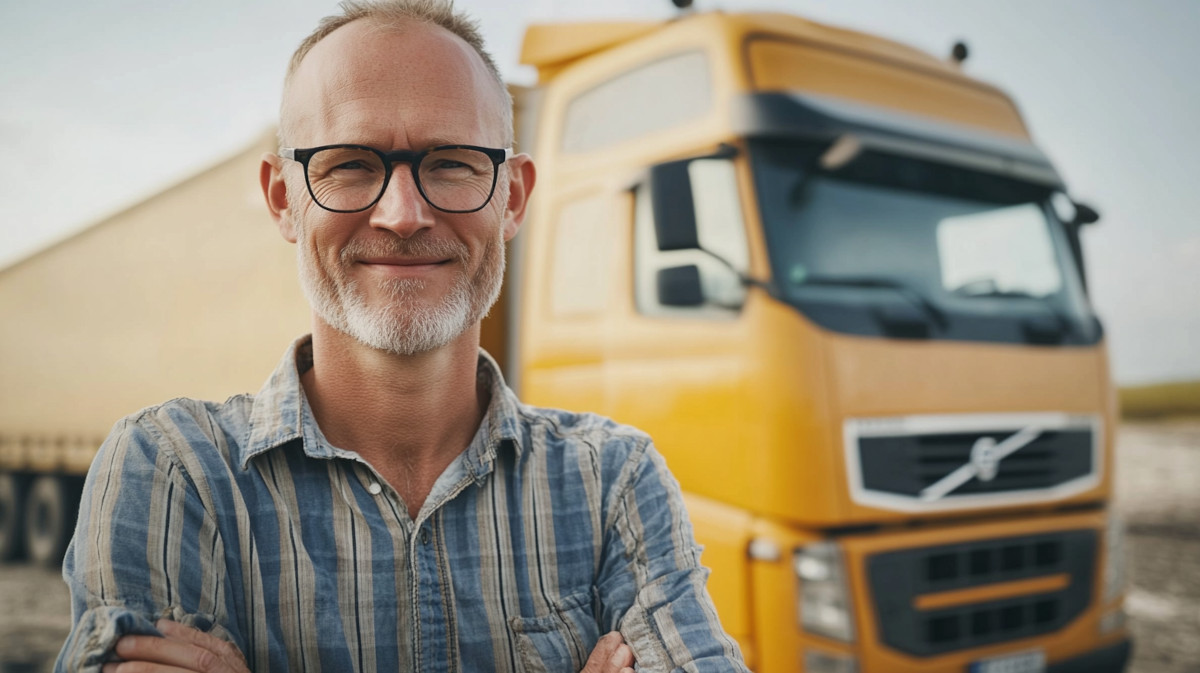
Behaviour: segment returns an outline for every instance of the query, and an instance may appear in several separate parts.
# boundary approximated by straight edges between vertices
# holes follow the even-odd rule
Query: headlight
[[[1113,632],[1124,628],[1126,624],[1126,616],[1123,607],[1118,607],[1102,615],[1098,625],[1098,630],[1101,636],[1107,635]]]
[[[858,673],[857,661],[849,656],[829,654],[813,650],[806,650],[804,656],[804,673]]]
[[[1126,560],[1124,536],[1124,523],[1119,515],[1111,509],[1108,513],[1108,521],[1105,542],[1104,602],[1110,602],[1118,597],[1124,591],[1126,582]]]
[[[843,562],[838,546],[830,542],[819,542],[796,549],[794,560],[794,568],[799,580],[800,592],[798,609],[800,622],[807,631],[845,642],[851,642],[854,638],[850,600],[846,586]]]

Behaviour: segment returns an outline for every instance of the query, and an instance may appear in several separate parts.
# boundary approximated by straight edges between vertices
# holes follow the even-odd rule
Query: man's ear
[[[527,154],[523,153],[515,156],[507,161],[505,165],[509,168],[510,174],[508,199],[505,206],[503,224],[505,241],[511,240],[516,234],[525,218],[529,201],[536,179],[536,171],[532,158]]]
[[[282,173],[283,161],[280,157],[273,153],[268,152],[263,155],[260,167],[260,181],[267,207],[272,218],[276,223],[283,238],[292,243],[296,242],[298,238],[291,211],[288,206],[287,191],[287,186]]]

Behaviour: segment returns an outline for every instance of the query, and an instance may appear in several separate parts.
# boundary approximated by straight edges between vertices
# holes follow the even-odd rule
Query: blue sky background
[[[1117,381],[1133,383],[1200,378],[1200,95],[1200,2],[1189,0],[1008,0],[1001,2],[982,0],[696,0],[697,9],[789,11],[818,21],[883,35],[942,56],[960,38],[972,48],[966,72],[1002,87],[1016,99],[1038,141],[1058,165],[1076,197],[1098,206],[1103,221],[1084,235],[1094,302],[1106,324]],[[0,4],[0,267],[134,203],[244,147],[274,123],[285,62],[296,45],[336,3],[326,0],[106,0]],[[667,0],[532,0],[520,3],[462,0],[456,3],[480,19],[494,54],[509,80],[530,84],[535,74],[517,63],[523,27],[529,22],[613,18],[667,18],[675,12]]]

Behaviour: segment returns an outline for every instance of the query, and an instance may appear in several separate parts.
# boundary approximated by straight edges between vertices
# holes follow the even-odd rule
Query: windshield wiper
[[[891,289],[908,299],[923,311],[928,318],[940,329],[945,329],[948,323],[945,313],[932,302],[922,291],[912,284],[896,278],[879,276],[830,276],[809,274],[800,281],[799,285],[809,285],[835,287],[874,288]]]
[[[960,296],[972,298],[990,298],[1028,300],[1036,302],[1048,311],[1054,321],[1054,325],[1048,325],[1044,322],[1039,322],[1035,316],[1022,319],[1022,323],[1027,341],[1031,343],[1060,343],[1072,328],[1071,322],[1056,303],[1047,295],[1035,295],[1025,290],[1000,290],[993,285],[985,291],[975,292],[967,290],[970,284],[955,288],[954,293]]]

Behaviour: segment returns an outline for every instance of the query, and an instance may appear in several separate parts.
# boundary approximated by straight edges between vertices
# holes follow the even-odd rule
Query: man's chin
[[[382,315],[349,315],[341,331],[365,346],[394,355],[409,356],[440,349],[448,345],[464,333],[470,326],[470,316],[463,310],[446,310],[444,306],[439,310],[426,307],[405,307],[403,311]]]

